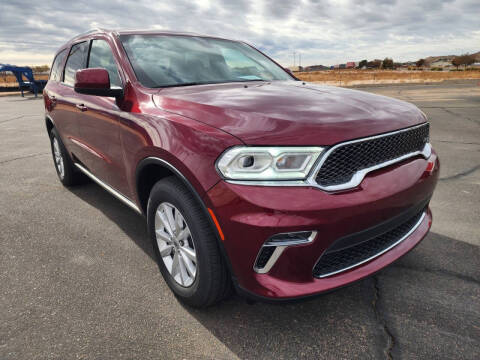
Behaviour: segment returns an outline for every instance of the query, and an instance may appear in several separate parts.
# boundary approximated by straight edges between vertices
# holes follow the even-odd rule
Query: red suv
[[[46,125],[51,141],[54,161],[60,181],[67,186],[75,184],[85,174],[138,213],[145,215],[161,273],[172,291],[186,303],[195,306],[208,306],[225,297],[232,288],[248,298],[278,300],[306,297],[337,288],[372,274],[396,260],[417,245],[428,232],[432,218],[428,205],[438,179],[439,161],[429,142],[429,124],[424,114],[412,104],[359,91],[311,84],[300,81],[274,61],[246,43],[214,37],[182,33],[96,30],[75,37],[57,52],[45,92]]]

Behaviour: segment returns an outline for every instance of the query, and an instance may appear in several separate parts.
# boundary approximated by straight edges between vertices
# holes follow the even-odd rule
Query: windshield
[[[152,88],[217,83],[254,81],[293,80],[282,68],[251,47],[243,43],[226,40],[202,37],[171,35],[121,35],[120,39],[122,43],[138,79],[144,86]]]

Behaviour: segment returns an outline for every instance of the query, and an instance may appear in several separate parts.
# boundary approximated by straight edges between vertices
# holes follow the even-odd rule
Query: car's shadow
[[[104,215],[112,221],[131,239],[135,242],[135,244],[154,260],[156,259],[150,242],[148,238],[145,218],[123,203],[111,195],[99,186],[86,178],[83,185],[69,188],[72,193],[87,203],[101,211]]]
[[[460,353],[467,359],[480,352],[479,338],[480,308],[478,301],[480,297],[480,248],[438,234],[432,233],[412,252],[374,276],[334,292],[306,301],[276,305],[263,303],[248,304],[236,295],[216,306],[201,310],[184,307],[192,316],[192,321],[198,321],[238,357],[247,359],[334,358],[383,358],[387,356],[409,358],[413,357],[426,358],[439,354],[445,358],[454,358]],[[71,188],[72,193],[98,209],[119,226],[125,234],[154,260],[154,256],[146,230],[145,219],[117,200],[95,184],[87,184],[81,187]]]

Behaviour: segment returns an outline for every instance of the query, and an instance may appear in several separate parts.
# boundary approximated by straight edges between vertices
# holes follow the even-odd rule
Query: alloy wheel
[[[54,137],[53,140],[53,147],[55,164],[59,174],[62,179],[63,179],[65,175],[65,171],[63,159],[61,152],[59,143],[56,137]]]
[[[184,287],[188,287],[192,285],[195,280],[197,273],[197,257],[192,235],[183,215],[175,206],[167,202],[163,202],[157,208],[155,215],[155,229],[156,239],[161,258],[170,274],[177,283]]]

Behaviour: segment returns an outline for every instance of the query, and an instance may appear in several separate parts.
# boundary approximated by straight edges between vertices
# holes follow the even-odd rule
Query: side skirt
[[[107,191],[125,204],[127,205],[137,212],[137,213],[142,214],[142,212],[136,204],[125,196],[110,186],[99,179],[89,171],[81,165],[78,163],[73,164],[82,172],[91,179]]]

